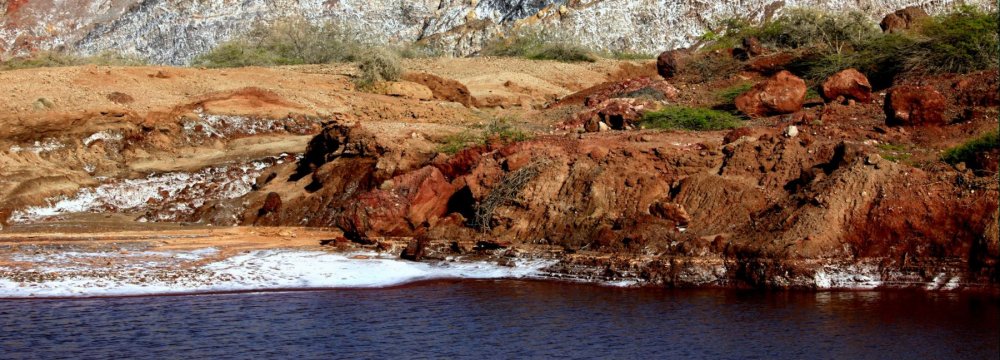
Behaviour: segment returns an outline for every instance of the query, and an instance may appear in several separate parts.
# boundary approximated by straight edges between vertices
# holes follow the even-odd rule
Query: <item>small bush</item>
[[[515,127],[508,118],[496,118],[489,123],[483,132],[483,137],[486,141],[492,138],[499,138],[503,143],[519,142],[528,140],[530,136],[525,132]]]
[[[355,85],[360,89],[370,89],[377,84],[388,81],[397,81],[402,77],[403,70],[400,58],[394,53],[385,49],[376,48],[368,51],[362,54],[358,62],[359,75],[355,79]]]
[[[34,68],[58,67],[88,65],[111,66],[137,66],[146,65],[145,61],[136,57],[130,57],[108,52],[92,56],[78,56],[60,52],[49,51],[36,53],[29,57],[16,58],[0,63],[0,70],[10,70]]]
[[[990,68],[997,67],[1000,60],[1000,41],[998,41],[998,26],[997,13],[987,13],[970,6],[963,6],[954,12],[936,17],[920,27],[920,34],[926,38],[913,48],[904,59],[908,70],[916,72],[937,73],[948,72],[965,73]]]
[[[467,131],[446,137],[443,144],[438,149],[438,151],[449,154],[454,154],[472,146],[483,145],[487,144],[492,139],[497,139],[505,144],[530,140],[530,135],[513,125],[509,119],[505,118],[497,118],[490,121],[478,136]]]
[[[480,53],[489,56],[520,57],[538,60],[553,60],[567,62],[595,62],[596,58],[590,50],[582,46],[539,32],[522,31],[506,37],[497,37],[486,43]]]
[[[724,52],[713,52],[709,53],[703,53],[691,59],[684,67],[685,71],[697,76],[702,81],[711,81],[728,77],[736,73],[742,69],[744,65],[743,63]]]
[[[546,44],[536,52],[528,55],[527,58],[534,60],[552,60],[564,62],[594,62],[597,60],[591,51],[584,47],[577,45],[560,42]]]
[[[879,34],[879,28],[862,12],[830,13],[815,9],[799,8],[790,8],[773,20],[757,25],[746,20],[737,18],[723,20],[719,26],[721,33],[711,31],[702,36],[702,40],[712,42],[705,50],[718,50],[736,47],[747,37],[756,37],[765,45],[781,49],[817,48],[829,51],[840,52]]]
[[[652,54],[630,51],[613,51],[607,52],[601,54],[602,57],[619,60],[646,60],[655,59],[656,55]]]
[[[354,61],[363,50],[364,46],[358,34],[350,29],[331,23],[316,25],[301,17],[289,17],[267,24],[260,24],[241,37],[221,44],[211,51],[195,58],[191,64],[213,68],[313,64]]]
[[[646,113],[642,119],[640,125],[645,128],[668,129],[679,129],[701,131],[708,131],[730,129],[738,127],[742,125],[742,121],[734,115],[727,112],[709,109],[684,107],[680,106],[670,106],[658,111]]]
[[[480,138],[467,131],[463,131],[462,133],[447,136],[444,140],[444,143],[438,147],[438,151],[446,154],[453,155],[463,150],[472,146],[480,145],[482,142]]]
[[[942,160],[950,164],[957,164],[963,162],[970,163],[974,161],[977,153],[988,151],[994,149],[1000,149],[1000,131],[994,130],[978,138],[969,141],[959,146],[947,150],[942,157]]]

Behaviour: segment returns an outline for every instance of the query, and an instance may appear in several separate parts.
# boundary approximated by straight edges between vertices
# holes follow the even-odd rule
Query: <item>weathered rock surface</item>
[[[793,113],[801,110],[804,103],[807,90],[805,81],[786,71],[781,71],[770,78],[756,85],[749,91],[738,96],[735,100],[735,106],[743,113],[751,117],[757,117]]]
[[[852,99],[864,103],[868,103],[872,101],[872,87],[865,75],[855,69],[846,69],[835,74],[826,79],[822,85],[822,96],[827,101],[833,101],[839,98],[845,100]]]
[[[896,11],[885,16],[881,21],[880,26],[884,32],[894,33],[910,29],[912,27],[918,25],[920,21],[929,18],[928,13],[922,8],[915,6],[910,6]]]
[[[709,19],[741,18],[760,19],[787,4],[781,1],[757,0],[738,2],[721,1],[605,0],[585,1],[551,0],[525,2],[509,0],[459,1],[368,1],[356,0],[334,1],[294,1],[290,0],[260,1],[127,0],[17,1],[7,0],[0,3],[0,53],[9,56],[40,50],[64,48],[90,54],[112,50],[143,57],[154,63],[185,64],[195,56],[245,32],[257,23],[297,14],[314,21],[329,20],[349,25],[360,33],[388,41],[423,41],[440,46],[456,55],[474,54],[495,34],[516,26],[540,25],[552,32],[571,34],[582,44],[600,49],[655,53],[662,50],[689,46],[708,30]],[[934,14],[962,2],[951,0],[930,2],[922,1],[864,0],[857,5],[875,19],[906,5],[920,5]],[[842,2],[826,0],[804,0],[786,5],[842,10]],[[983,7],[996,7],[992,0],[963,1]]]
[[[948,102],[943,95],[932,87],[928,86],[901,85],[890,89],[887,94],[884,107],[886,115],[886,122],[890,125],[906,125],[910,126],[925,125],[941,125],[945,123],[944,114]]]

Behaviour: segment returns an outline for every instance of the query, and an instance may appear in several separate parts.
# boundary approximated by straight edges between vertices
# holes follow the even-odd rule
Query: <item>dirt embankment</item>
[[[408,62],[409,82],[390,96],[353,91],[347,67],[329,66],[236,70],[77,68],[0,74],[34,80],[52,75],[76,86],[58,94],[33,88],[8,106],[8,124],[24,118],[25,126],[2,129],[0,153],[0,211],[16,215],[55,196],[94,186],[96,194],[118,194],[105,178],[139,180],[169,171],[194,175],[157,186],[143,202],[107,201],[86,210],[127,213],[144,221],[167,220],[216,225],[308,227],[333,230],[323,243],[342,248],[373,247],[418,260],[458,255],[506,261],[519,257],[543,257],[561,260],[548,272],[576,278],[612,280],[628,278],[670,286],[731,286],[825,288],[888,286],[941,288],[993,286],[998,282],[997,186],[995,169],[981,166],[954,167],[939,161],[941,151],[996,127],[995,73],[912,79],[920,85],[942,88],[945,124],[887,125],[886,93],[876,92],[870,102],[809,100],[799,112],[750,119],[744,128],[728,131],[663,131],[638,129],[637,115],[665,104],[720,108],[718,91],[742,82],[764,82],[767,76],[751,72],[705,84],[656,78],[654,64],[603,62],[584,66],[505,59],[440,59]],[[451,154],[441,151],[452,135],[475,132],[498,117],[509,117],[532,137],[516,143],[495,136]],[[217,165],[273,157],[251,171],[213,170]],[[493,62],[500,72],[488,77],[472,67]],[[237,189],[213,185],[236,180],[246,186]]]

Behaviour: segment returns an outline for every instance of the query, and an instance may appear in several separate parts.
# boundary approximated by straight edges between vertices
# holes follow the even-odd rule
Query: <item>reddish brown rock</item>
[[[435,166],[426,167],[395,177],[381,188],[359,195],[356,201],[346,207],[339,216],[337,223],[349,237],[362,238],[377,236],[403,236],[412,235],[414,231],[446,214],[449,201],[456,189]]]
[[[735,98],[735,107],[745,114],[752,117],[758,117],[793,113],[801,110],[804,103],[807,90],[805,81],[786,71],[782,71],[770,78],[756,85],[749,91]]]
[[[927,12],[920,8],[915,6],[908,7],[889,14],[884,17],[880,24],[881,29],[885,32],[892,33],[910,29],[919,24],[924,19],[929,18]]]
[[[263,216],[272,213],[276,213],[281,210],[282,202],[280,195],[274,192],[269,192],[266,197],[263,204],[259,211],[260,215],[258,216]]]
[[[465,106],[470,106],[472,103],[471,93],[465,85],[455,80],[443,78],[432,74],[422,73],[407,73],[403,75],[403,80],[424,85],[432,91],[434,99],[439,100],[460,103]]]
[[[730,131],[724,136],[723,140],[723,144],[729,144],[734,142],[742,138],[750,136],[754,133],[750,128],[742,127],[740,128],[734,129]]]
[[[839,72],[829,77],[822,85],[822,95],[825,100],[829,102],[839,98],[848,99],[852,99],[864,103],[868,103],[872,101],[872,87],[865,75],[855,69],[851,68]]]
[[[946,99],[942,94],[932,87],[928,86],[921,86],[903,85],[892,88],[887,94],[884,107],[887,118],[886,123],[892,126],[940,125],[945,123],[944,116],[946,105]]]
[[[123,105],[132,103],[136,100],[133,97],[127,94],[119,92],[113,92],[107,95],[107,99],[115,103]]]
[[[612,129],[617,130],[624,130],[629,129],[635,126],[641,118],[642,114],[646,109],[648,105],[643,102],[632,99],[610,99],[599,106],[597,112],[597,116]]]
[[[989,70],[963,76],[952,85],[959,103],[968,106],[980,106],[987,107],[1000,105],[1000,87],[998,87],[998,74],[997,70]]]
[[[651,204],[650,210],[650,214],[659,218],[670,221],[679,226],[685,226],[691,222],[691,218],[682,205],[661,201]]]
[[[776,54],[754,58],[750,63],[746,65],[746,70],[768,75],[773,74],[785,70],[790,63],[796,60],[796,56],[789,53],[780,53]]]
[[[663,78],[670,79],[677,75],[684,62],[688,55],[686,51],[682,50],[669,50],[661,53],[657,58],[657,64],[656,62],[657,71]]]
[[[757,37],[748,37],[743,39],[742,44],[743,48],[750,57],[754,57],[762,55],[764,52],[764,48]]]
[[[670,100],[676,98],[680,91],[666,81],[653,79],[644,77],[632,79],[606,84],[597,89],[586,97],[583,104],[588,107],[597,107],[607,100],[615,98],[631,98],[646,97],[656,100]]]

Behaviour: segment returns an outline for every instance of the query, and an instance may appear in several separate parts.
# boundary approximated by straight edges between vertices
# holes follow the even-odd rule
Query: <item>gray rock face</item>
[[[293,15],[301,15],[315,22],[333,21],[345,24],[376,40],[390,42],[425,40],[461,56],[475,54],[485,41],[499,33],[515,28],[534,26],[572,38],[585,45],[600,49],[655,53],[665,49],[689,46],[717,20],[734,17],[761,19],[785,7],[813,7],[834,10],[859,10],[870,14],[873,20],[903,7],[917,5],[934,14],[962,2],[957,0],[786,0],[745,0],[741,1],[705,0],[337,0],[28,0],[0,0],[0,56],[7,57],[25,54],[32,51],[65,48],[84,54],[112,51],[143,57],[154,63],[185,65],[195,56],[243,33],[255,24]],[[963,2],[995,9],[993,0],[971,0]]]

